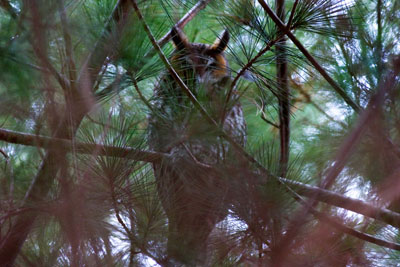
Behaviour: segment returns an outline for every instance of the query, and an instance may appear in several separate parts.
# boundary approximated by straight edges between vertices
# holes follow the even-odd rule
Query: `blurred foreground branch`
[[[100,37],[94,45],[88,52],[83,64],[80,69],[74,87],[69,83],[63,84],[67,92],[67,108],[65,112],[65,116],[56,117],[53,121],[58,122],[52,133],[53,141],[38,138],[34,136],[25,139],[27,145],[33,145],[46,148],[48,149],[44,157],[36,176],[33,179],[30,187],[26,193],[24,200],[20,203],[22,208],[45,198],[62,164],[65,163],[65,155],[69,149],[67,139],[73,139],[76,132],[82,120],[92,106],[82,103],[82,99],[89,99],[96,87],[93,86],[105,62],[113,59],[117,56],[113,47],[109,45],[115,36],[113,35],[114,25],[117,25],[116,31],[121,32],[123,27],[126,23],[131,8],[128,0],[119,0],[116,4],[108,20],[104,25],[103,32]],[[32,211],[19,215],[12,224],[8,235],[3,238],[0,243],[0,262],[5,266],[12,266],[26,238],[30,232],[34,222],[37,216],[37,212]],[[197,8],[193,8],[180,22],[183,25],[192,19],[209,1],[199,1]],[[42,25],[42,19],[35,8],[39,6],[40,0],[31,4],[31,12],[36,15],[32,23],[34,29],[39,29],[38,25]],[[81,152],[88,151],[93,151],[106,154],[98,147],[80,147]],[[2,132],[8,137],[13,137],[7,141],[9,142],[21,140],[16,134],[6,133]],[[149,153],[139,153],[140,157],[136,160],[143,160],[143,156],[148,160],[155,155]],[[119,153],[118,148],[107,149],[107,154]],[[130,155],[136,155],[136,151],[124,151],[126,157],[130,158]],[[164,43],[168,41],[169,35],[168,33],[164,39]],[[48,61],[47,54],[43,53],[43,58]],[[39,30],[45,32],[44,28]],[[59,8],[63,10],[63,5]],[[42,68],[46,66],[38,66]]]
[[[117,157],[147,162],[153,162],[161,160],[167,160],[170,154],[140,150],[132,148],[125,148],[84,143],[72,142],[66,139],[53,138],[17,132],[4,129],[0,129],[0,140],[10,143],[45,148],[56,145],[83,154],[90,154],[102,156]],[[341,195],[337,193],[314,186],[283,178],[279,178],[280,181],[289,186],[300,195],[307,197],[317,197],[317,200],[337,207],[343,208],[386,223],[395,227],[400,228],[400,214],[387,209],[374,206],[364,201]],[[205,168],[202,164],[200,168]]]

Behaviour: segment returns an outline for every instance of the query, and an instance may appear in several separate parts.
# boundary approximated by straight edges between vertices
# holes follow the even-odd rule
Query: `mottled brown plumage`
[[[154,91],[154,108],[149,120],[149,145],[151,149],[170,154],[171,162],[154,163],[154,168],[159,194],[169,222],[168,253],[170,260],[188,265],[194,265],[204,261],[206,254],[207,239],[214,226],[226,216],[229,204],[226,200],[228,188],[226,179],[214,172],[201,167],[206,165],[217,168],[225,168],[228,163],[234,161],[235,154],[230,144],[218,136],[215,127],[207,122],[182,91],[170,74],[166,72],[161,78]],[[228,63],[224,55],[224,51],[229,40],[229,35],[226,30],[216,41],[213,45],[189,43],[183,33],[173,27],[173,40],[176,50],[170,58],[171,64],[202,105],[215,120],[221,123],[222,128],[238,142],[244,145],[246,136],[246,127],[241,106],[234,92],[227,106],[225,102],[231,81]]]

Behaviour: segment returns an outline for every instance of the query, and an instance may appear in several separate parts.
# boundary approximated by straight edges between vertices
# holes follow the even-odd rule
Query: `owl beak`
[[[197,82],[200,84],[204,83],[206,79],[205,79],[204,75],[198,75],[197,78]]]
[[[199,84],[203,84],[215,81],[216,80],[215,77],[213,77],[210,73],[204,72],[200,75],[200,73],[197,77],[197,81]]]

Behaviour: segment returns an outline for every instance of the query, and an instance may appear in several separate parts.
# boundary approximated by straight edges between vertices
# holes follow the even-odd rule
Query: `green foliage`
[[[147,23],[155,40],[160,40],[198,1],[159,0],[137,1],[145,22],[133,10],[130,1],[104,0],[24,1],[0,0],[0,128],[32,134],[72,140],[66,145],[41,141],[32,135],[30,147],[18,138],[0,140],[0,247],[19,219],[35,217],[16,260],[17,266],[146,266],[150,261],[162,265],[167,263],[168,220],[160,200],[151,163],[140,159],[149,146],[148,114],[158,115],[166,130],[191,121],[190,136],[202,138],[211,147],[222,140],[219,130],[207,123],[193,103],[173,84],[161,79],[168,72],[142,25]],[[276,180],[281,173],[280,102],[285,96],[277,79],[277,61],[287,64],[290,108],[290,157],[285,179],[312,185],[320,185],[333,165],[344,159],[344,166],[330,189],[350,196],[358,192],[363,200],[398,212],[399,125],[398,76],[392,85],[394,89],[385,95],[385,101],[374,110],[375,118],[367,121],[368,125],[347,158],[338,152],[357,127],[363,112],[357,113],[335,92],[303,54],[283,33],[256,0],[214,0],[193,16],[183,29],[190,42],[211,44],[225,28],[230,32],[230,42],[225,52],[232,79],[219,87],[214,98],[223,99],[231,90],[243,107],[247,128],[247,143],[244,148],[259,165],[250,162],[239,153],[223,164],[216,166],[221,184],[228,185],[217,192],[206,192],[210,199],[223,193],[229,206],[226,218],[217,224],[210,237],[207,257],[211,266],[263,266],[276,260],[282,242],[298,220],[302,223],[285,251],[288,264],[316,266],[395,266],[400,258],[399,252],[363,241],[313,216],[297,201],[300,197],[292,187]],[[400,30],[399,1],[378,0],[374,1],[290,0],[285,3],[285,24],[291,17],[290,30],[352,100],[366,110],[381,84],[398,67],[392,63],[400,51],[398,34]],[[399,229],[360,215],[356,216],[320,202],[312,206],[346,226],[390,242],[399,242]],[[199,84],[191,65],[178,67],[179,71],[192,74],[185,81],[203,108],[218,122],[220,108],[206,92],[217,86],[211,82]],[[159,112],[153,89],[161,87],[170,89],[170,113]],[[185,167],[198,175],[205,174],[200,162],[194,157]],[[32,189],[47,170],[49,188]],[[174,46],[169,42],[160,48],[169,59],[174,54]],[[274,11],[277,7],[275,1],[265,1]],[[54,156],[51,166],[45,165],[48,155]],[[116,3],[124,7],[112,16]],[[160,154],[174,163],[173,155]],[[112,152],[106,148],[113,147],[120,152]],[[98,146],[81,148],[80,144]],[[268,171],[267,179],[260,166]],[[295,217],[302,212],[305,219]]]

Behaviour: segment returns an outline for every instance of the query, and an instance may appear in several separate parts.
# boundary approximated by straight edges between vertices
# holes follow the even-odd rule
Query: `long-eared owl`
[[[169,73],[165,71],[154,90],[153,108],[149,121],[149,147],[153,150],[170,154],[169,160],[153,164],[159,195],[164,209],[168,218],[168,243],[167,254],[170,259],[189,265],[197,263],[206,257],[207,239],[215,225],[227,215],[229,205],[226,201],[227,189],[227,179],[213,173],[198,166],[206,165],[215,168],[224,168],[235,160],[235,153],[232,146],[219,135],[219,131],[204,118]],[[175,49],[170,58],[171,64],[181,78],[213,119],[220,123],[220,127],[237,142],[244,145],[246,137],[246,126],[241,106],[236,91],[231,92],[231,98],[227,99],[231,84],[230,70],[224,53],[230,37],[228,31],[224,31],[222,35],[212,45],[188,42],[185,36],[180,30],[173,28],[171,32]]]

